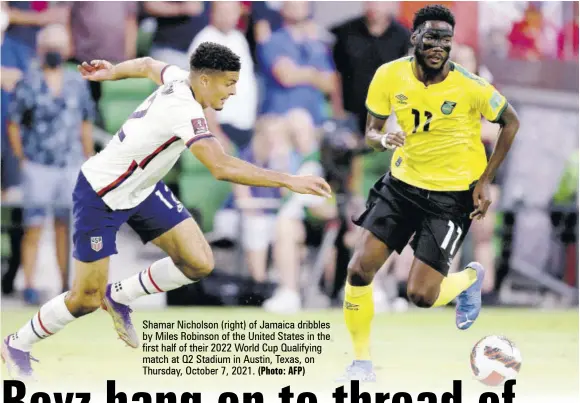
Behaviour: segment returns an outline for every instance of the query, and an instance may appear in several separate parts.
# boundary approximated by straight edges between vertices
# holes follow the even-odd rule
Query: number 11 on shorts
[[[450,220],[448,222],[448,226],[449,228],[447,233],[441,245],[441,247],[444,251],[448,246],[455,231],[457,235],[451,247],[450,254],[453,255],[458,241],[461,237],[462,233],[462,230],[460,226],[457,226],[457,228],[455,228],[455,224]]]
[[[174,207],[167,199],[162,193],[160,190],[156,190],[158,191],[155,191],[155,195],[169,208],[167,209],[173,209]],[[175,197],[173,193],[174,192],[171,192],[167,186],[165,186],[165,190],[170,194],[173,201],[178,208],[179,211],[181,211],[183,207],[181,203]]]

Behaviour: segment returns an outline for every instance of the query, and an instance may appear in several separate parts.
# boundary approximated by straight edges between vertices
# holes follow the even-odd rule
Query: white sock
[[[166,257],[153,263],[149,268],[129,278],[113,284],[111,288],[111,296],[113,300],[124,305],[128,305],[136,299],[142,296],[170,291],[191,283],[196,282],[188,278],[177,268],[170,257]]]
[[[67,292],[61,294],[44,304],[28,323],[21,328],[18,332],[13,334],[10,339],[9,345],[17,349],[25,351],[30,351],[33,344],[50,336],[59,331],[76,318],[71,314],[65,304],[65,298]]]

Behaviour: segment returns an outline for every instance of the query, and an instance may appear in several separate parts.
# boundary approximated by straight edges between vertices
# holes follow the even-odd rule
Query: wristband
[[[390,149],[391,150],[397,147],[395,145],[391,145],[386,143],[387,138],[387,134],[386,134],[381,137],[381,141],[380,141],[382,146],[386,149]]]

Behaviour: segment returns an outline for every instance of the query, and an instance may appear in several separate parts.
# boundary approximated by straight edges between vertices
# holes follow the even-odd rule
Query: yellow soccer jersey
[[[445,80],[439,83],[426,86],[415,77],[412,67],[412,57],[405,57],[383,65],[377,69],[368,91],[366,106],[370,114],[380,118],[385,118],[394,112],[403,131],[407,134],[405,145],[395,151],[391,164],[391,171],[393,176],[407,183],[420,188],[437,191],[455,191],[466,190],[472,182],[478,179],[486,168],[487,162],[485,151],[481,139],[481,116],[492,122],[497,121],[507,106],[507,100],[490,83],[479,77],[470,73],[458,64],[452,63],[452,68]]]

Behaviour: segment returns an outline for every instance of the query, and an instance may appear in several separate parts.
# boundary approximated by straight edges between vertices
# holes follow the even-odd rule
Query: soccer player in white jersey
[[[131,321],[129,304],[140,296],[169,291],[200,280],[210,274],[214,266],[212,252],[200,229],[188,212],[161,180],[187,148],[204,164],[216,179],[252,186],[284,187],[297,193],[329,197],[331,189],[324,179],[313,176],[296,176],[262,169],[226,154],[220,144],[209,131],[203,112],[205,108],[222,109],[227,98],[234,95],[239,75],[240,60],[229,48],[212,43],[203,43],[191,57],[189,72],[149,58],[134,59],[115,65],[101,60],[83,64],[78,68],[87,80],[101,81],[131,78],[149,78],[162,85],[137,108],[102,152],[89,159],[82,167],[73,193],[74,213],[73,253],[76,277],[71,290],[49,301],[19,330],[3,339],[1,352],[11,374],[15,378],[25,379],[33,375],[30,352],[34,344],[55,334],[73,320],[96,310],[101,306],[110,314],[119,337],[132,347],[138,348],[139,340]],[[168,257],[155,262],[147,269],[127,279],[114,284],[107,284],[110,256],[116,253],[116,233],[123,223],[130,225],[140,237],[143,243],[151,242],[167,253]],[[198,189],[204,193],[210,189]]]

